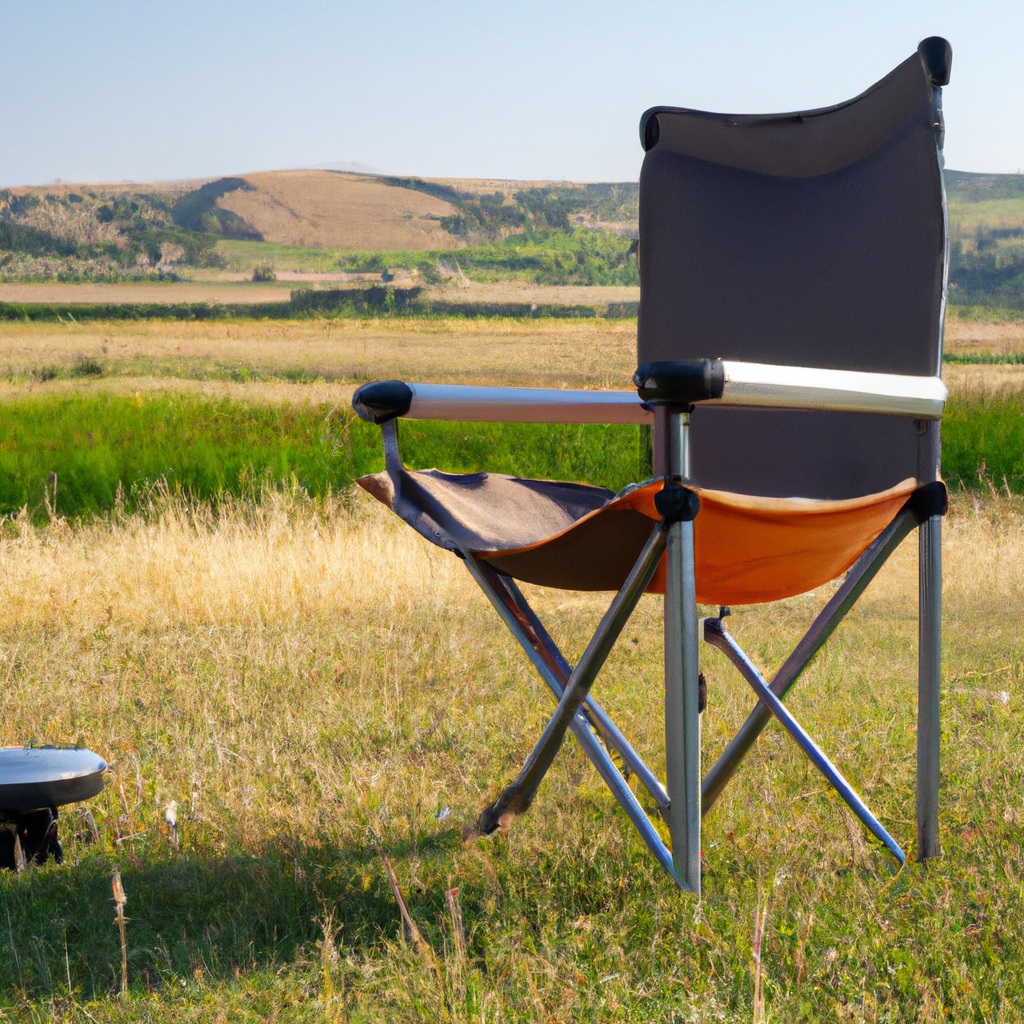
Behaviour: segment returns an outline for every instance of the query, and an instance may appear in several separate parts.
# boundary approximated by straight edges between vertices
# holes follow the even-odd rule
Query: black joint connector
[[[906,506],[914,516],[918,523],[922,523],[933,517],[945,515],[948,509],[948,493],[945,483],[941,481],[935,481],[918,487],[907,500]]]
[[[642,401],[687,408],[698,402],[722,397],[724,390],[724,368],[721,360],[702,359],[687,361],[656,361],[641,366],[634,375],[633,380]]]
[[[952,56],[952,48],[949,42],[941,37],[929,37],[919,42],[918,51],[926,75],[932,88],[940,88],[948,84],[950,79]]]
[[[725,628],[720,618],[707,618],[703,620],[704,622],[704,638],[705,642],[710,644],[714,638],[720,637],[725,633]]]
[[[410,409],[414,391],[403,381],[387,380],[361,385],[354,394],[352,401],[353,409],[361,419],[379,425],[406,414]]]
[[[700,499],[698,493],[692,489],[673,484],[669,484],[654,495],[655,507],[665,522],[671,523],[691,521],[695,519],[700,509]]]

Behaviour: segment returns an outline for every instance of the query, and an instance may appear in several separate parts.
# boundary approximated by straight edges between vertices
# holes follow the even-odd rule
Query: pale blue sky
[[[549,2],[266,2],[0,0],[4,54],[0,66],[0,186],[54,181],[167,180],[355,160],[397,174],[535,179],[635,180],[641,159],[636,126],[643,109],[660,103],[734,112],[788,111],[830,104],[857,94],[913,52],[920,37],[946,35],[954,49],[952,82],[945,92],[948,167],[1010,173],[1024,167],[1022,96],[1024,0],[863,0],[855,3],[805,0],[605,3]]]

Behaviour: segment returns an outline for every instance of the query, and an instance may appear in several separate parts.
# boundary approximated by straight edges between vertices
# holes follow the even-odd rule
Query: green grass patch
[[[100,321],[109,322],[154,320],[177,321],[298,320],[308,319],[412,317],[418,319],[443,318],[466,318],[571,319],[605,317],[614,319],[635,318],[638,312],[638,302],[614,302],[598,305],[577,304],[573,305],[496,302],[458,302],[430,299],[420,287],[404,288],[374,285],[363,289],[296,289],[288,302],[242,303],[128,303],[114,304],[0,303],[0,321],[79,323]]]
[[[633,240],[609,232],[581,228],[575,229],[527,231],[482,244],[468,245],[455,250],[390,250],[298,249],[266,242],[246,241],[219,241],[217,251],[231,271],[246,272],[258,263],[272,263],[275,269],[314,272],[341,271],[363,273],[380,273],[402,269],[418,271],[426,281],[437,281],[459,269],[480,281],[523,280],[546,285],[639,285],[639,276],[633,257]]]
[[[1010,352],[1008,353],[961,353],[947,354],[944,358],[945,363],[964,365],[1019,365],[1024,364],[1024,352]]]
[[[47,516],[47,500],[58,514],[72,517],[107,511],[121,501],[130,509],[145,499],[149,488],[159,481],[204,501],[243,496],[268,485],[296,487],[315,497],[344,491],[357,476],[383,469],[379,429],[356,419],[348,409],[302,404],[258,404],[184,396],[148,398],[102,394],[22,398],[0,405],[0,513],[11,516],[27,505],[37,518]],[[431,423],[406,421],[401,426],[403,455],[408,465],[458,472],[493,471],[538,478],[586,480],[616,489],[650,474],[646,436],[639,426]],[[954,396],[943,422],[943,471],[947,480],[971,488],[1005,480],[1013,492],[1024,493],[1024,397]],[[56,503],[53,507],[53,474],[56,474]]]
[[[1014,322],[1024,318],[1024,310],[1005,308],[994,305],[951,305],[947,306],[946,313],[947,318],[973,322],[999,323]]]
[[[267,486],[295,488],[316,497],[345,491],[356,477],[384,468],[379,429],[359,420],[346,408],[298,404],[260,404],[186,396],[138,397],[103,394],[20,398],[0,405],[0,513],[10,516],[27,506],[38,521],[54,512],[69,517],[103,513],[120,503],[129,510],[148,500],[149,489],[159,482],[199,500],[249,496]],[[420,468],[435,466],[451,472],[492,471],[545,479],[585,480],[618,489],[651,473],[644,429],[633,426],[405,422],[401,425],[402,451],[408,465]],[[1024,396],[957,396],[950,402],[943,423],[943,474],[951,483],[973,488],[1005,483],[1015,493],[1024,493]]]
[[[268,485],[296,488],[317,497],[346,490],[357,476],[383,469],[380,429],[355,418],[348,409],[302,404],[259,404],[185,396],[138,397],[102,394],[19,399],[0,405],[0,514],[13,515],[26,505],[37,520],[55,513],[70,517],[102,513],[120,504],[130,510],[147,501],[150,488],[160,482],[202,501],[250,495]],[[536,477],[586,480],[617,489],[650,473],[645,436],[641,428],[595,425],[420,423],[402,423],[402,450],[409,466],[436,466],[456,473],[486,470]]]
[[[947,406],[942,427],[942,463],[944,476],[952,485],[961,482],[968,488],[986,486],[990,480],[997,486],[1008,486],[1015,494],[1024,491],[1024,394],[992,395],[981,394],[955,395]]]

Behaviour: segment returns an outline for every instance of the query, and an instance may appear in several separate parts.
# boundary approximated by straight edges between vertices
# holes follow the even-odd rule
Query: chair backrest
[[[637,365],[653,361],[718,357],[766,363],[932,376],[940,370],[948,244],[941,162],[941,86],[947,82],[952,51],[944,40],[932,38],[883,80],[854,100],[825,109],[781,115],[737,116],[661,107],[647,111],[640,124],[646,153],[640,180],[640,305]],[[915,421],[880,415],[716,409],[708,407],[694,413],[691,433],[693,478],[698,485],[763,495],[843,498],[880,491],[909,476],[932,480],[938,468],[937,431]]]

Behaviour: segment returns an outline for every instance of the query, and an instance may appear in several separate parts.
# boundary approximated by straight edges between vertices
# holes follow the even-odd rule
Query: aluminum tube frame
[[[848,572],[844,582],[816,618],[811,626],[772,679],[770,690],[783,700],[791,688],[855,603],[877,573],[903,540],[918,524],[912,512],[905,507],[863,553]],[[772,716],[765,704],[759,702],[740,729],[709,771],[702,784],[702,807],[704,815],[709,811]]]
[[[565,390],[409,383],[414,396],[404,418],[488,422],[505,422],[647,424],[652,422],[653,414],[643,406],[636,391]]]
[[[704,404],[750,407],[868,412],[930,420],[941,418],[948,391],[940,378],[781,366],[726,360],[721,362],[725,377],[722,396]],[[633,391],[567,390],[408,383],[413,395],[405,418],[489,422],[608,423],[639,424],[652,422],[653,414]]]
[[[468,568],[556,698],[560,700],[572,673],[572,667],[565,658],[513,580],[498,573],[469,554],[464,557]],[[606,746],[618,754],[627,770],[636,776],[662,813],[668,809],[668,798],[664,787],[604,710],[592,696],[588,694],[581,712],[589,726],[598,734]]]
[[[772,691],[757,668],[724,627],[720,619],[706,619],[704,627],[705,641],[723,652],[736,667],[754,691],[758,698],[780,722],[853,812],[876,838],[882,842],[902,866],[907,859],[904,852],[863,802],[859,795],[777,696]]]
[[[722,398],[707,403],[790,409],[808,409],[880,413],[924,419],[940,419],[948,393],[940,376],[930,377],[782,366],[722,360],[725,379]]]
[[[700,731],[699,700],[699,643],[695,583],[694,531],[692,521],[674,521],[668,529],[664,610],[665,729],[666,737],[666,786],[670,802],[668,817],[676,874],[687,889],[699,897],[701,893]],[[667,418],[668,452],[671,478],[685,484],[689,478],[689,413],[670,408]]]
[[[616,595],[572,674],[553,715],[516,778],[480,816],[477,827],[487,835],[507,816],[521,813],[528,809],[536,792],[564,739],[565,732],[578,713],[592,685],[619,635],[654,575],[665,550],[666,524],[660,523],[654,530],[625,582]]]
[[[594,699],[592,695],[588,695],[583,707],[583,712],[593,728],[598,732],[607,747],[618,754],[627,770],[636,775],[663,815],[667,816],[669,801],[665,788],[604,710]],[[552,682],[567,685],[572,669],[514,581],[507,577],[499,577],[505,590],[509,593],[535,635],[542,648],[558,666],[558,679],[548,683],[560,700],[562,687],[556,690]]]
[[[595,709],[611,724],[604,712],[589,696],[583,708],[568,726],[581,747],[660,865],[677,882],[671,853],[630,788],[627,781],[592,730]],[[536,640],[550,640],[543,628],[534,637],[526,630],[520,616],[509,604],[514,603],[526,619],[535,617],[511,580],[481,565],[470,554],[466,559],[467,567],[553,693],[560,699],[564,688],[563,681],[553,674],[547,660],[538,649]],[[653,781],[667,806],[664,790],[622,736],[621,742]],[[572,672],[551,641],[551,651],[568,669],[563,678],[566,682]],[[631,761],[615,746],[627,767],[632,768]],[[511,601],[506,601],[500,590],[510,592]],[[614,734],[621,737],[619,730],[613,725]]]
[[[935,516],[924,521],[919,528],[919,638],[916,809],[917,815],[918,859],[923,861],[941,856],[938,825],[939,800],[941,723],[940,718],[941,660],[942,569],[941,553],[942,517]]]

